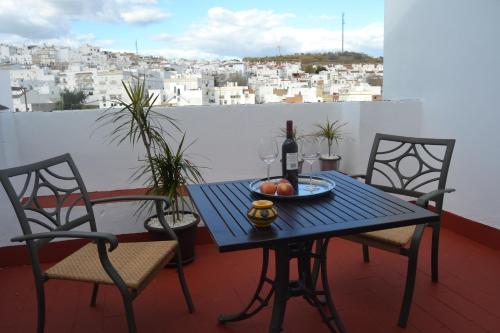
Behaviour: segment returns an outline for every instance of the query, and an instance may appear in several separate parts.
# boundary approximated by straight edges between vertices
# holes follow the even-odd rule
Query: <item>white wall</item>
[[[326,120],[327,114],[332,119],[342,116],[342,103],[326,104],[262,105],[214,106],[205,107],[187,106],[157,110],[179,120],[179,125],[188,135],[188,141],[198,140],[189,151],[195,160],[209,168],[204,171],[208,181],[237,179],[258,176],[260,172],[265,173],[265,168],[258,158],[257,151],[258,141],[261,136],[268,135],[278,136],[287,119],[292,119],[307,132],[312,132],[314,123]],[[21,113],[14,114],[14,124],[18,145],[19,156],[17,160],[6,161],[8,166],[33,162],[70,151],[91,191],[140,187],[141,183],[131,184],[129,178],[134,168],[139,166],[138,158],[142,156],[142,146],[134,148],[127,144],[120,146],[108,142],[109,128],[100,128],[94,121],[103,111],[97,110],[78,111]],[[277,173],[280,169],[276,162],[275,169]]]
[[[13,105],[11,87],[10,76],[9,71],[5,70],[0,70],[0,105],[7,107],[11,110],[13,110]]]
[[[348,172],[364,172],[375,131],[411,135],[418,133],[420,121],[420,103],[416,101],[382,102],[302,104],[282,104],[192,107],[179,107],[160,110],[178,119],[182,128],[187,132],[190,140],[199,139],[188,151],[198,164],[206,166],[204,173],[207,181],[217,181],[261,177],[265,176],[265,165],[258,159],[257,150],[259,138],[266,135],[278,136],[287,119],[292,119],[306,133],[313,132],[314,124],[328,119],[345,121],[349,123],[346,129],[348,136],[339,149],[342,156],[341,168]],[[9,142],[8,148],[1,146],[0,156],[7,156],[0,164],[0,169],[42,160],[63,153],[70,152],[79,168],[89,191],[102,191],[141,187],[141,183],[131,184],[129,177],[139,164],[138,158],[142,156],[142,150],[128,145],[118,146],[105,142],[110,129],[98,127],[94,122],[102,110],[19,113],[0,114],[0,125],[5,124],[10,130],[4,133],[4,142]],[[144,231],[140,220],[132,216],[135,206],[129,204],[109,205],[106,209],[98,208],[97,213],[100,230],[119,234]],[[8,240],[21,231],[3,189],[0,189],[0,246],[12,245]],[[278,161],[273,165],[272,174],[280,175],[280,165]]]
[[[500,144],[499,136],[500,122],[500,104],[498,100],[500,85],[500,46],[498,40],[500,33],[500,0],[482,0],[478,1],[462,0],[385,0],[384,99],[419,98],[422,103],[422,136],[457,139],[448,184],[457,189],[456,194],[449,195],[445,202],[445,208],[461,215],[500,229],[500,206],[498,202],[498,191],[500,184]]]
[[[406,100],[402,101],[368,102],[353,102],[343,103],[342,120],[348,123],[346,130],[349,134],[342,146],[341,154],[343,158],[341,166],[346,171],[351,174],[362,174],[366,173],[366,168],[374,137],[376,133],[382,133],[409,136],[419,136],[421,129],[421,103],[416,100]]]

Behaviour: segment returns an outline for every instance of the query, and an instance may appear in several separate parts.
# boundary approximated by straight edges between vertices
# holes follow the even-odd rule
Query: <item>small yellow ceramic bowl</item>
[[[271,225],[278,215],[276,208],[273,207],[274,205],[272,201],[266,200],[258,200],[252,202],[252,206],[247,213],[247,216],[252,223],[257,227],[261,228],[268,227]]]

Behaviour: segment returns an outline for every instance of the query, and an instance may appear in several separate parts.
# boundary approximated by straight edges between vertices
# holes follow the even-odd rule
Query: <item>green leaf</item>
[[[327,140],[328,148],[328,153],[331,157],[332,146],[334,141],[338,145],[339,141],[343,139],[344,134],[342,128],[348,123],[340,123],[339,119],[332,122],[327,118],[326,122],[322,124],[314,124],[319,129],[314,135],[320,138],[323,138]]]

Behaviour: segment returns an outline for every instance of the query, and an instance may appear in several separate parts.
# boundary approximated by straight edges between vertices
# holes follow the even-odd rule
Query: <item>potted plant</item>
[[[331,122],[328,118],[324,124],[318,124],[314,125],[319,129],[314,135],[317,137],[326,141],[328,148],[328,155],[322,154],[320,157],[320,165],[322,171],[333,170],[338,170],[341,158],[341,156],[332,153],[333,144],[335,143],[338,147],[339,140],[340,142],[343,138],[343,134],[342,128],[348,123],[342,123],[338,120]]]
[[[299,146],[300,147],[300,143],[302,138],[305,136],[297,127],[298,126],[294,126],[293,129],[293,138],[297,143]],[[300,158],[300,148],[299,149],[299,153],[298,170],[299,174],[302,173],[303,161],[304,163],[303,159]],[[281,128],[280,131],[280,137],[286,138],[286,128]]]
[[[145,147],[145,157],[141,160],[143,164],[133,175],[134,180],[144,179],[148,194],[163,195],[169,199],[171,205],[165,212],[166,220],[175,232],[179,240],[182,256],[185,263],[193,260],[197,226],[200,221],[199,217],[193,210],[182,195],[185,185],[190,182],[202,182],[203,180],[198,167],[185,158],[185,151],[191,145],[185,146],[185,132],[176,148],[170,146],[166,138],[174,139],[171,131],[180,133],[176,120],[168,116],[155,111],[152,108],[158,96],[148,94],[145,88],[145,79],[138,78],[131,83],[121,81],[129,101],[119,98],[113,101],[121,108],[109,108],[97,121],[114,127],[110,135],[111,141],[115,141],[119,144],[128,141],[134,146],[140,143]],[[152,216],[145,221],[144,225],[154,238],[165,238],[166,234],[156,216]],[[146,209],[152,210],[150,203],[144,202],[140,207],[139,211]],[[172,131],[165,130],[164,124],[170,125]]]
[[[204,181],[198,167],[183,156],[190,145],[184,147],[185,139],[185,133],[182,138],[176,149],[174,151],[167,146],[163,147],[162,151],[152,156],[151,164],[144,167],[140,173],[149,174],[148,185],[148,193],[156,195],[166,195],[172,205],[165,211],[165,218],[167,222],[173,229],[179,240],[183,257],[183,263],[191,262],[194,258],[194,252],[196,237],[197,226],[200,221],[199,216],[194,212],[194,208],[191,203],[187,200],[183,194],[185,187],[188,183],[199,183]],[[153,216],[144,221],[144,226],[152,234],[154,238],[163,236],[163,229],[157,216]]]

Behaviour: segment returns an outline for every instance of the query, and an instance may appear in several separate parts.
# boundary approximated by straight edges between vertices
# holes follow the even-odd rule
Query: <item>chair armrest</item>
[[[170,206],[170,204],[167,198],[163,196],[153,195],[131,195],[129,196],[120,196],[103,198],[95,199],[90,201],[92,205],[99,204],[114,202],[127,201],[139,201],[152,200],[156,201],[156,207],[158,218],[160,223],[163,227],[168,235],[174,240],[179,241],[175,233],[172,229],[167,223],[164,217],[161,213],[162,211]],[[161,207],[161,202],[165,203],[165,207]]]
[[[99,204],[114,202],[127,201],[142,201],[149,200],[162,201],[164,202],[166,206],[165,208],[169,208],[170,204],[167,198],[163,196],[151,195],[131,195],[127,196],[120,196],[100,198],[91,200],[90,201],[92,205]]]
[[[11,239],[12,242],[22,242],[31,240],[53,238],[78,238],[91,239],[97,241],[107,241],[110,245],[109,252],[113,251],[118,245],[118,241],[115,235],[108,233],[97,232],[77,231],[51,231],[53,232],[34,233],[36,234],[24,235],[18,236]]]
[[[355,174],[354,175],[350,175],[348,176],[355,179],[358,178],[366,179],[366,175],[364,174]]]
[[[455,192],[455,189],[449,188],[447,189],[440,189],[432,191],[421,196],[417,199],[416,204],[417,205],[421,207],[426,208],[429,201],[433,200],[437,197],[444,195],[446,193],[450,193]]]

